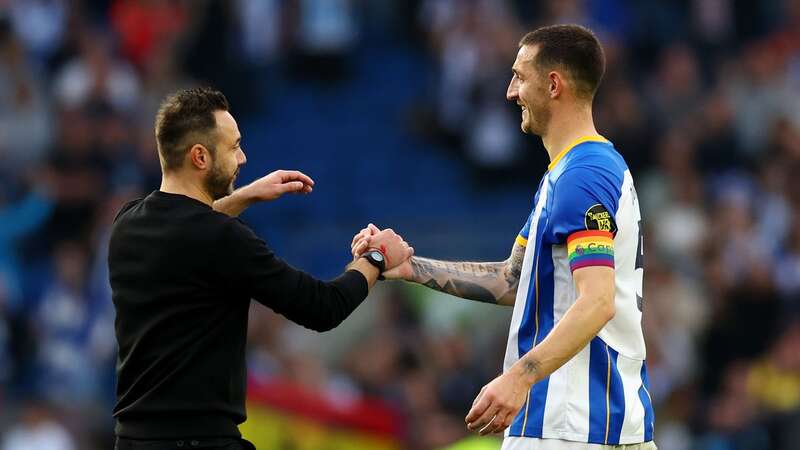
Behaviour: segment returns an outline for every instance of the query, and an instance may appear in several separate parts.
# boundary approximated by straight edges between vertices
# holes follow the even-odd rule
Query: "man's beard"
[[[541,137],[547,130],[551,116],[551,110],[546,106],[538,106],[536,107],[527,107],[527,113],[528,117],[527,124],[523,123],[522,131],[528,134],[533,134]]]
[[[215,201],[231,194],[234,189],[234,181],[239,172],[238,167],[232,175],[228,176],[222,171],[221,167],[215,164],[212,167],[205,181],[207,191]]]

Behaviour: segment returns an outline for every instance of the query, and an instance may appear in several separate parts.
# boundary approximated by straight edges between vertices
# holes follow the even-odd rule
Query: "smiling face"
[[[538,52],[538,46],[528,45],[522,45],[519,50],[512,68],[513,75],[507,90],[507,99],[516,103],[521,107],[521,129],[524,133],[537,135],[541,136],[547,129],[552,114],[551,110],[548,79],[545,72],[536,68],[535,58]]]
[[[214,200],[217,200],[231,194],[234,189],[234,183],[239,172],[240,166],[246,163],[246,157],[241,146],[241,135],[236,122],[229,112],[217,110],[214,114],[217,126],[215,132],[217,136],[216,146],[212,152],[212,163],[205,179],[205,188]]]

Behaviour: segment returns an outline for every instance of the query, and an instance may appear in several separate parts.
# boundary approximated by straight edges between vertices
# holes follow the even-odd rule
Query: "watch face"
[[[384,261],[384,257],[383,257],[382,253],[375,251],[371,253],[371,257],[377,261],[380,262]]]

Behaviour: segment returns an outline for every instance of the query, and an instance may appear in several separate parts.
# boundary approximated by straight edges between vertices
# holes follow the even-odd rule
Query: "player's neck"
[[[163,174],[161,184],[159,190],[163,192],[183,195],[192,198],[213,207],[213,199],[205,190],[199,182],[187,179],[176,174]]]
[[[598,134],[593,121],[591,107],[562,112],[561,114],[553,114],[549,124],[547,133],[542,136],[543,143],[549,155],[551,162],[569,145],[579,139],[586,136],[594,136]]]

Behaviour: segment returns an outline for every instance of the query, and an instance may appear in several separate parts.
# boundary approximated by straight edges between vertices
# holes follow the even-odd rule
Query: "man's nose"
[[[517,84],[513,78],[509,84],[507,91],[507,100],[511,101],[515,101],[518,97],[518,89]]]
[[[243,150],[240,150],[239,153],[237,160],[238,160],[239,165],[244,165],[247,161],[246,155],[245,154]]]

